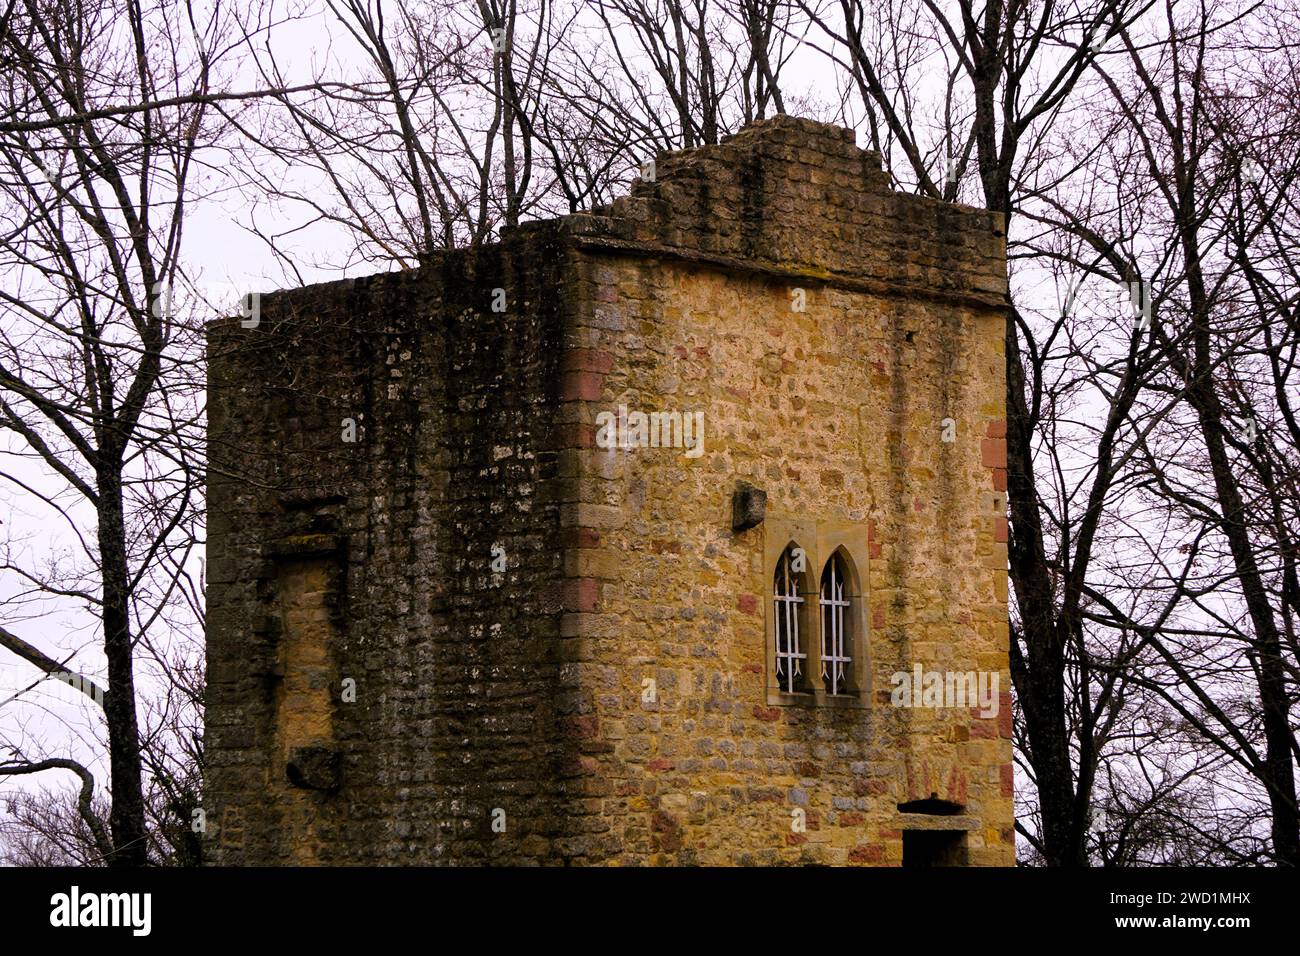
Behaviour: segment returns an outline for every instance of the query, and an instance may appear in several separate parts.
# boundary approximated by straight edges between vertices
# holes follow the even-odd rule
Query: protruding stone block
[[[293,786],[304,789],[323,791],[335,791],[341,786],[342,778],[340,753],[335,749],[317,746],[291,748],[286,766],[286,775]]]
[[[733,493],[732,503],[733,507],[732,526],[734,532],[739,533],[757,526],[762,523],[765,517],[767,495],[764,491],[742,481]]]

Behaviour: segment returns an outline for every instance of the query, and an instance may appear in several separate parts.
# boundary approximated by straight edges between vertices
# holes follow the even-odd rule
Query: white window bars
[[[834,553],[822,573],[819,602],[821,613],[821,676],[827,692],[831,694],[842,694],[847,692],[851,663],[848,608],[851,602],[845,596],[845,575],[840,556]]]
[[[804,598],[799,594],[799,578],[792,566],[792,548],[787,547],[782,554],[775,573],[774,596],[776,671],[779,687],[783,692],[794,693],[804,689],[803,661],[807,659],[800,642],[799,619]]]

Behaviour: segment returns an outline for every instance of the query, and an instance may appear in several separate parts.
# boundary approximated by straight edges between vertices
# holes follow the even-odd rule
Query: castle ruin
[[[220,864],[1011,865],[1014,861],[1010,684],[1008,669],[1004,337],[1007,303],[1005,240],[1000,215],[892,191],[877,154],[857,148],[852,131],[783,116],[754,124],[719,145],[660,155],[653,171],[611,206],[505,231],[497,245],[443,252],[417,269],[265,295],[257,321],[211,323],[206,793],[211,859]]]

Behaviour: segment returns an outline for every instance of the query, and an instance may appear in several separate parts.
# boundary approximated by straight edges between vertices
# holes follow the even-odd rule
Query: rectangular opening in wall
[[[968,865],[966,832],[957,830],[903,830],[903,867],[908,868],[923,868]]]

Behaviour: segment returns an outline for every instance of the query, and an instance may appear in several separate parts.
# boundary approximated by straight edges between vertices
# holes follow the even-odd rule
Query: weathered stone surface
[[[206,805],[216,863],[696,864],[899,864],[905,829],[962,829],[968,863],[1013,863],[1010,697],[993,718],[972,709],[904,709],[890,705],[891,675],[912,669],[995,672],[1008,692],[1003,337],[1006,261],[999,216],[891,192],[876,155],[856,148],[851,131],[780,116],[711,147],[658,157],[657,176],[608,208],[508,231],[497,246],[445,253],[419,269],[264,296],[257,329],[226,320],[209,326],[211,434]],[[773,558],[789,540],[807,549],[813,623],[821,565],[835,551],[850,556],[862,658],[852,695],[774,696],[770,659]],[[623,407],[654,416],[647,431],[679,437],[703,413],[700,451],[664,442],[609,447],[601,427]],[[286,767],[310,753],[337,753],[337,787],[293,786]],[[766,492],[762,522],[733,533],[732,493],[742,481]],[[898,807],[961,807],[937,825]]]

